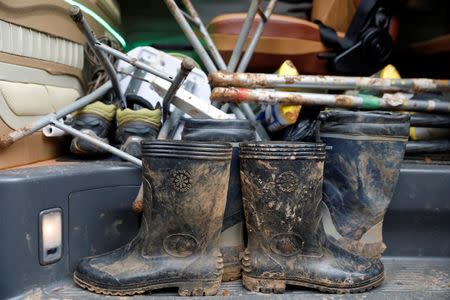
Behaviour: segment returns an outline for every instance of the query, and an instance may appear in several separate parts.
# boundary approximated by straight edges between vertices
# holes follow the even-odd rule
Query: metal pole
[[[130,64],[136,67],[152,74],[170,82],[174,81],[173,77],[166,74],[139,61],[135,58],[133,58],[124,53],[121,52],[104,44],[100,42],[96,42],[95,44],[95,48],[99,49],[109,54]]]
[[[172,99],[172,104],[188,114],[193,117],[201,118],[222,119],[231,119],[231,117],[217,108],[209,104],[202,101],[198,97],[184,89],[179,89]],[[151,82],[153,86],[156,93],[162,97],[166,94],[170,87],[169,83],[161,78],[155,77]]]
[[[133,156],[126,153],[98,139],[81,132],[65,124],[61,121],[54,119],[51,122],[54,126],[74,136],[78,137],[87,141],[113,154],[123,159],[128,161],[141,168],[142,168],[142,161]]]
[[[230,103],[230,108],[231,110],[235,115],[237,119],[246,119],[246,118],[242,111],[240,110],[239,110],[238,106],[234,103]]]
[[[258,43],[268,21],[277,3],[277,0],[271,0],[267,6],[264,12],[264,17],[259,18],[261,19],[253,36],[250,43],[246,49],[246,50],[237,69],[237,72],[245,72],[246,69],[253,55],[255,49]],[[244,111],[245,113],[245,108]]]
[[[167,6],[187,38],[199,56],[209,73],[212,72],[217,71],[217,68],[214,63],[211,59],[206,51],[201,44],[185,17],[181,12],[181,11],[177,5],[174,0],[164,0]]]
[[[416,113],[411,115],[410,124],[411,126],[424,127],[446,128],[450,128],[450,115],[446,115],[426,114],[418,114]]]
[[[195,68],[195,63],[192,59],[185,57],[182,61],[180,65],[180,69],[170,87],[165,95],[163,99],[163,120],[166,121],[169,115],[170,106],[171,102],[177,91],[191,71]]]
[[[175,1],[171,0],[165,0],[166,4],[178,23],[181,28],[199,56],[206,68],[209,73],[218,71],[217,67],[206,51],[193,31],[189,24],[186,20],[185,16],[181,13],[181,9],[176,5]],[[198,13],[197,13],[193,7],[192,3],[184,1],[184,3],[194,19],[195,19],[195,15],[199,19]],[[222,58],[216,61],[217,65],[218,63],[219,68],[225,70],[226,66]],[[201,32],[202,36],[207,40],[211,41],[212,46],[213,44],[212,40],[207,32],[206,30]],[[235,105],[235,112],[239,109]],[[242,115],[242,112],[239,114]]]
[[[227,69],[226,65],[203,24],[197,12],[189,0],[183,0],[183,2],[189,12],[195,23],[199,28],[201,34],[205,40],[206,43],[217,66],[215,64],[202,45],[187,21],[181,10],[173,0],[165,0],[166,4],[181,28],[205,66],[209,74],[210,73],[218,71],[217,65],[222,70]],[[248,105],[244,103],[243,106],[243,111],[241,111],[237,105],[233,103],[230,103],[230,107],[237,118],[244,119],[256,120],[254,113]],[[263,140],[268,140],[269,136],[261,125],[257,125],[257,130],[258,134]],[[257,10],[256,10],[251,19],[250,24],[247,29],[247,33],[241,31],[241,35],[245,34],[244,41],[245,40]],[[252,5],[249,10],[249,13],[253,13]],[[257,8],[261,0],[257,0]],[[204,30],[201,29],[203,25]],[[234,70],[236,66],[232,68]]]
[[[427,100],[410,100],[398,96],[394,99],[386,99],[377,97],[370,95],[362,95],[358,96],[326,94],[304,93],[281,91],[262,89],[228,88],[214,88],[212,92],[211,99],[219,102],[233,102],[237,103],[246,102],[264,104],[310,105],[349,108],[356,108],[370,110],[393,110],[444,113],[450,113],[450,102]]]
[[[347,90],[352,89],[365,90],[388,91],[398,90],[403,91],[450,91],[450,80],[423,79],[389,79],[365,77],[327,76],[306,75],[288,76],[273,74],[245,73],[235,73],[231,74],[222,72],[216,72],[209,74],[210,83],[215,87],[234,87],[257,88],[287,88],[291,89],[299,88],[304,89],[308,88],[317,89],[330,89]]]
[[[206,45],[212,58],[215,62],[217,66],[220,70],[226,70],[226,65],[223,59],[214,43],[211,38],[207,30],[198,13],[192,4],[190,0],[182,0],[184,5],[193,19],[195,24],[198,28],[201,34],[204,39]]]
[[[111,62],[103,52],[97,50],[95,46],[98,42],[92,30],[87,22],[83,16],[81,9],[77,5],[72,5],[70,11],[71,17],[81,28],[86,38],[88,43],[104,67],[109,76],[112,83],[113,88],[120,102],[121,109],[126,107],[126,100],[120,88],[119,80],[115,71],[114,67]]]
[[[220,107],[221,111],[226,112],[228,111],[229,107],[229,103],[226,103],[224,104]]]
[[[111,89],[112,85],[111,81],[108,81],[91,93],[62,108],[56,112],[43,117],[37,120],[33,123],[25,127],[18,130],[12,132],[0,138],[0,149],[5,148],[12,144],[18,140],[35,132],[50,124],[54,119],[60,119],[73,112],[78,110],[87,105],[95,101],[107,93]]]
[[[256,14],[257,14],[258,10],[261,0],[252,0],[245,20],[241,29],[241,31],[228,63],[228,68],[226,69],[230,72],[234,72],[238,64],[243,48],[245,42],[247,38],[252,24]]]
[[[246,50],[238,67],[238,72],[242,72],[246,69],[261,36],[266,24],[274,9],[277,2],[277,0],[271,0],[266,8],[263,16],[261,16],[261,21],[258,26],[253,36],[249,45]],[[256,121],[256,117],[253,111],[250,106],[246,103],[242,103],[239,105],[246,118],[252,121]],[[257,130],[258,134],[262,140],[270,140],[270,138],[263,126],[257,123]],[[241,37],[245,34],[244,42],[247,37],[249,32],[255,16],[253,15],[250,22],[248,26],[244,23],[240,36]],[[233,72],[235,71],[235,66],[231,65],[233,61],[230,59],[228,71]],[[231,104],[230,106],[232,110],[239,119],[238,114],[236,114],[235,104]],[[251,6],[247,15],[246,21],[248,20],[253,11]],[[258,5],[259,8],[259,2]]]
[[[450,141],[448,140],[436,140],[432,141],[409,141],[406,145],[406,152],[407,154],[432,153],[448,153],[450,150]]]

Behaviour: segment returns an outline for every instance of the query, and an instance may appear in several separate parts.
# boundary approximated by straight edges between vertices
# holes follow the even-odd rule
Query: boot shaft
[[[254,124],[247,120],[227,120],[205,119],[186,119],[182,135],[182,139],[188,141],[216,141],[229,142],[233,143],[233,149],[228,190],[227,201],[222,231],[234,226],[238,223],[242,222],[243,218],[243,213],[241,196],[241,192],[239,168],[239,148],[237,142],[255,141],[256,137],[256,130]]]
[[[223,256],[224,262],[224,270],[223,281],[235,280],[239,278],[241,273],[239,261],[239,255],[244,249],[244,228],[243,224],[244,216],[242,203],[240,177],[239,170],[239,148],[237,142],[254,141],[256,138],[256,133],[255,124],[249,120],[231,119],[227,120],[209,119],[186,119],[184,125],[182,136],[182,140],[197,141],[212,141],[233,142],[233,151],[230,169],[230,174],[227,199],[220,241],[220,250]]]
[[[323,165],[325,153],[324,144],[304,143],[243,143],[240,147],[241,175],[243,199],[249,237],[249,247],[255,247],[269,248],[272,252],[284,256],[292,255],[297,253],[308,255],[320,253],[319,239],[314,238],[320,222],[320,205],[322,189]]]
[[[232,145],[224,144],[191,143],[176,141],[145,141],[142,146],[143,158],[143,179],[144,209],[140,229],[136,237],[126,245],[107,253],[82,259],[74,274],[74,280],[81,286],[93,291],[110,295],[131,295],[162,288],[178,288],[179,295],[213,295],[217,293],[222,277],[224,264],[219,249],[218,239],[221,228],[225,204]]]
[[[169,142],[149,141],[142,144],[143,162],[144,210],[141,228],[141,237],[149,241],[145,245],[144,252],[148,255],[160,254],[164,252],[176,257],[183,257],[215,250],[218,246],[218,238],[221,228],[226,199],[231,153],[231,145],[187,142]]]
[[[235,142],[254,141],[256,137],[256,132],[255,125],[251,122],[247,120],[235,119],[231,120],[207,119],[185,119],[182,137],[183,140],[195,141],[210,141]]]
[[[409,134],[409,115],[404,114],[381,112],[358,112],[338,110],[329,110],[321,113],[320,118],[322,122],[320,137],[329,147],[325,163],[324,184],[324,201],[328,209],[324,217],[326,222],[329,214],[338,234],[337,239],[347,239],[347,245],[358,243],[359,239],[365,240],[364,235],[377,236],[376,247],[367,253],[368,249],[352,250],[357,253],[372,257],[379,257],[382,251],[381,232],[383,218],[394,193]]]
[[[324,233],[321,219],[322,187],[325,152],[325,145],[313,143],[245,143],[240,145],[241,173],[244,208],[246,216],[249,243],[241,258],[244,286],[251,291],[270,292],[280,293],[284,291],[286,284],[318,289],[324,291],[336,292],[363,291],[380,284],[383,279],[383,266],[379,260],[372,261],[352,254],[330,242]]]

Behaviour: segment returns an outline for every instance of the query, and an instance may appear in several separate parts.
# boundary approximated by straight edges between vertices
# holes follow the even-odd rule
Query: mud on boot
[[[226,120],[204,119],[185,119],[184,128],[182,134],[182,140],[199,141],[210,141],[233,142],[233,152],[230,170],[230,176],[227,197],[227,201],[219,244],[224,260],[224,273],[222,281],[232,281],[241,278],[241,268],[239,260],[239,254],[245,249],[244,238],[244,216],[242,204],[240,175],[239,172],[239,148],[237,142],[252,141],[256,140],[256,132],[255,125],[251,122],[247,120]]]
[[[389,112],[371,112],[336,110],[323,111],[319,116],[322,124],[320,132],[320,137],[328,146],[324,175],[324,224],[327,235],[346,249],[356,254],[371,258],[380,258],[386,247],[383,242],[382,233],[382,226],[385,213],[394,193],[409,134],[409,115]]]
[[[316,289],[326,292],[340,293],[363,292],[381,284],[384,278],[384,269],[380,260],[371,260],[353,254],[330,242],[324,232],[321,220],[321,211],[323,168],[325,156],[325,144],[307,143],[268,142],[266,143],[241,143],[240,148],[241,174],[243,201],[248,233],[248,245],[241,257],[243,283],[246,288],[252,291],[267,293],[283,293],[287,284]]]
[[[120,145],[120,149],[135,157],[142,157],[141,148],[141,142],[144,140],[153,140],[157,137],[161,124],[161,108],[154,108],[149,104],[147,104],[148,108],[147,107],[136,110],[131,109],[117,110],[117,121],[116,140]]]
[[[73,120],[72,127],[90,136],[98,139],[108,144],[108,137],[114,117],[115,117],[116,109],[115,105],[111,104],[105,104],[99,101],[93,103],[86,106],[80,110],[72,114]],[[89,155],[107,153],[104,149],[98,147],[84,140],[77,137],[74,137],[71,142],[70,149],[72,153],[80,155]]]
[[[188,296],[215,295],[219,288],[223,272],[223,259],[219,249],[219,240],[226,200],[231,153],[231,145],[215,143],[200,143],[180,141],[143,141],[143,165],[144,209],[140,229],[136,237],[127,245],[108,253],[82,259],[74,274],[74,279],[77,284],[91,291],[104,294],[121,296],[139,294],[158,289],[171,287],[178,288],[179,295]]]

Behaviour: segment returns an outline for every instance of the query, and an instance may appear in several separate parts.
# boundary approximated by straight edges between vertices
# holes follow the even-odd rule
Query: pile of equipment
[[[150,47],[139,47],[126,54],[96,38],[78,7],[72,7],[70,14],[83,33],[101,68],[96,74],[95,86],[89,94],[43,118],[1,137],[0,148],[6,148],[22,138],[44,128],[52,134],[57,130],[73,136],[70,149],[76,155],[97,155],[109,152],[143,169],[143,182],[132,209],[142,215],[140,229],[133,241],[111,252],[82,259],[75,270],[74,279],[78,285],[96,293],[120,296],[133,295],[168,287],[177,288],[180,296],[216,295],[222,281],[242,279],[243,286],[252,292],[283,293],[288,285],[335,293],[364,292],[382,284],[385,276],[381,257],[386,247],[382,235],[383,219],[394,192],[404,154],[445,152],[449,150],[450,104],[443,93],[450,91],[449,80],[395,78],[381,75],[366,77],[300,75],[292,62],[285,61],[276,74],[245,73],[251,57],[277,2],[273,0],[262,10],[260,0],[252,0],[226,64],[191,2],[182,0],[187,12],[182,11],[174,0],[164,1],[197,53],[208,75],[190,58],[173,56]],[[389,24],[376,25],[371,13],[364,21],[374,28],[347,48],[351,53],[339,52],[332,60],[336,68],[344,68],[344,59],[355,60],[355,54],[374,34],[382,34]],[[191,27],[191,23],[198,28],[203,45]],[[379,62],[369,69],[379,68]]]

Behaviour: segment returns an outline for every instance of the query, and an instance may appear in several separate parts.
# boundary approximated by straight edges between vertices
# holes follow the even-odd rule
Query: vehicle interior
[[[189,119],[241,119],[235,109],[238,105],[247,116],[243,103],[253,112],[253,128],[257,141],[274,141],[275,150],[261,149],[270,158],[279,147],[277,143],[313,142],[316,148],[292,149],[293,159],[283,176],[274,179],[274,187],[258,186],[253,193],[274,191],[277,184],[287,194],[314,172],[301,165],[299,177],[289,177],[303,157],[327,151],[323,193],[334,177],[355,177],[356,190],[337,185],[338,193],[350,198],[366,189],[374,193],[392,193],[381,212],[376,214],[381,261],[384,266],[384,282],[379,286],[361,293],[323,291],[312,285],[297,286],[286,281],[285,293],[270,287],[268,296],[261,288],[252,290],[243,285],[240,275],[220,284],[215,297],[203,291],[204,296],[232,299],[257,299],[267,297],[282,299],[450,299],[450,84],[450,2],[433,0],[361,1],[292,0],[288,1],[223,0],[161,1],[137,0],[0,0],[0,258],[0,299],[97,299],[121,297],[174,299],[183,293],[174,286],[162,285],[159,290],[141,289],[135,294],[101,293],[73,281],[80,259],[110,252],[140,239],[143,224],[155,219],[163,221],[148,226],[155,232],[186,218],[174,203],[174,216],[165,217],[164,204],[149,214],[146,205],[156,198],[153,168],[159,168],[167,154],[165,147],[180,157],[186,155],[183,147],[148,142],[147,136],[138,140],[139,150],[129,146],[129,132],[155,135],[148,140],[158,140],[158,131],[178,113],[185,116],[184,130],[175,126],[167,140],[188,139]],[[396,147],[371,149],[377,162],[362,170],[363,158],[355,147],[342,149],[347,165],[338,159],[328,164],[329,152],[341,148],[333,137],[364,132],[362,117],[333,127],[335,120],[327,112],[336,107],[359,113],[372,110],[395,111],[408,119],[398,160]],[[141,109],[159,112],[156,117],[144,115],[159,124],[149,128],[129,122],[123,123],[113,108],[118,123],[80,118],[84,105],[72,106],[100,98],[106,110],[114,104],[132,112]],[[388,11],[388,24],[378,15],[373,20],[382,27],[358,26],[365,34],[343,51],[344,36],[350,37],[359,5],[375,1]],[[373,79],[400,86],[398,93],[390,94],[388,88],[376,90],[372,81],[365,87],[332,87],[334,83],[303,86],[296,80],[302,75],[323,78],[343,76]],[[191,165],[184,160],[164,169],[186,168],[171,177],[178,192],[164,191],[160,194],[183,202],[191,185]],[[247,65],[229,69],[229,65],[252,5],[257,2],[259,7],[244,39],[242,54],[249,53]],[[238,161],[231,160],[230,185],[244,176],[266,178],[241,159],[241,170]],[[366,131],[384,139],[382,145],[394,145],[390,129],[394,121],[384,119]],[[209,167],[201,182],[205,192],[196,198],[211,197],[220,184],[208,182],[220,171]],[[245,215],[239,226],[243,241],[252,239],[252,221],[254,216],[244,202]],[[113,131],[107,137],[91,136],[77,125],[103,126],[112,123]],[[299,106],[292,123],[283,124],[276,105]],[[334,227],[335,213],[323,197],[327,207],[318,219],[331,239],[327,226]],[[219,136],[245,130],[238,126],[225,131],[220,124],[209,143],[225,142]],[[201,47],[214,54],[202,30],[203,23],[220,58],[211,55],[213,63],[202,55]],[[195,161],[207,164],[210,158],[218,156],[219,150],[198,148],[206,154]],[[187,56],[194,64],[172,92]],[[344,102],[376,99],[385,104],[377,108]],[[210,74],[232,76],[243,72],[240,83],[234,78],[222,84]],[[310,91],[319,105],[284,100],[306,97]],[[265,24],[255,48],[248,50],[259,24]],[[256,152],[250,142],[240,155],[250,161]],[[363,204],[360,209],[368,216],[357,216],[353,224],[375,217]],[[428,88],[404,90],[415,77]],[[157,61],[163,71],[153,71],[144,54]],[[119,80],[123,95],[119,98],[109,65]],[[144,186],[144,208],[139,208],[135,198]],[[286,73],[281,71],[286,59],[295,66]],[[304,215],[307,220],[323,209],[319,206]],[[266,208],[260,214],[267,218],[278,215]],[[264,79],[253,81],[248,73],[261,73]],[[203,215],[205,220],[219,210],[218,205]],[[236,255],[236,262],[247,258],[243,248]],[[180,18],[193,28],[190,37]],[[387,64],[394,66],[395,75],[388,75]],[[293,83],[279,83],[278,78],[291,78]],[[146,91],[133,98],[133,89]],[[107,139],[121,142],[97,145]],[[326,173],[336,166],[336,176]],[[120,269],[127,269],[127,263],[115,265]],[[271,3],[277,6],[264,16]],[[189,9],[189,2],[195,7],[196,16]],[[303,252],[308,241],[302,236]],[[398,170],[390,178],[390,167]],[[314,138],[321,125],[322,135]],[[184,81],[189,71],[193,79]],[[322,188],[314,192],[322,198]],[[191,291],[192,298],[203,296]],[[284,218],[272,224],[285,224]],[[240,94],[224,96],[226,91]],[[122,124],[136,125],[131,130]],[[166,102],[171,90],[173,100]],[[249,187],[243,190],[245,201]]]

